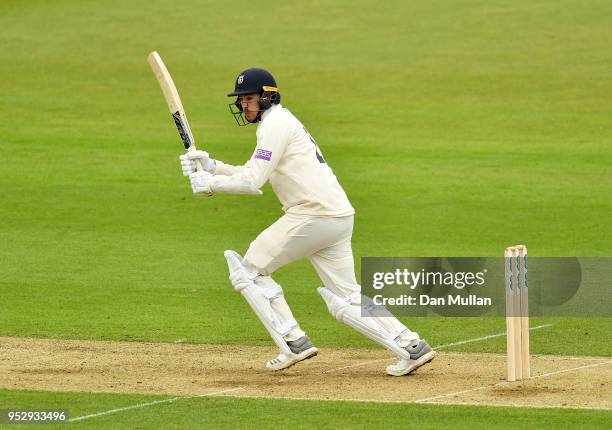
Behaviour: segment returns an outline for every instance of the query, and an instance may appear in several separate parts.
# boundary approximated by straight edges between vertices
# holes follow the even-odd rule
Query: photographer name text
[[[422,294],[417,297],[408,295],[401,295],[397,297],[385,297],[382,295],[375,295],[372,299],[374,304],[378,306],[450,306],[454,305],[465,306],[492,306],[492,299],[488,297],[479,297],[473,294],[468,296],[452,295],[450,294],[445,297],[432,297]]]

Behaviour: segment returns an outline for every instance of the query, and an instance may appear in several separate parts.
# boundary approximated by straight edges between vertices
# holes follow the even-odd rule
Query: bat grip
[[[199,159],[197,159],[195,160],[196,164],[196,171],[200,172],[205,170],[201,160]],[[188,148],[187,152],[194,152],[196,149],[194,145],[192,145]],[[213,195],[211,191],[207,196],[207,197],[211,197]]]
[[[201,160],[199,159],[197,159],[195,160],[196,164],[196,170],[199,171],[203,171],[205,170]],[[195,152],[196,150],[195,146],[193,145],[192,145],[188,148],[187,152]]]

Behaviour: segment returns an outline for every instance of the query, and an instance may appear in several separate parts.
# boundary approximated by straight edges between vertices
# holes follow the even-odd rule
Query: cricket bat
[[[181,139],[185,148],[188,152],[192,152],[196,150],[194,138],[187,119],[186,114],[179,96],[178,92],[170,74],[160,56],[155,50],[149,54],[147,60],[157,79],[164,95],[170,112],[178,130]],[[196,167],[197,171],[203,171],[204,169],[199,158],[196,162]]]

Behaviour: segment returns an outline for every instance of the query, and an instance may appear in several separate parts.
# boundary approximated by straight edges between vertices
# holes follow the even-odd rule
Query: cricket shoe
[[[386,366],[386,374],[394,376],[400,376],[408,374],[427,363],[433,360],[436,354],[425,340],[420,340],[418,344],[414,346],[409,346],[404,348],[410,353],[410,359],[400,358],[398,364]]]
[[[282,352],[276,357],[266,362],[266,367],[271,370],[281,370],[289,367],[299,362],[313,357],[317,355],[318,349],[314,347],[308,336],[304,336],[294,341],[288,341],[286,342],[291,352],[289,355],[283,352]]]

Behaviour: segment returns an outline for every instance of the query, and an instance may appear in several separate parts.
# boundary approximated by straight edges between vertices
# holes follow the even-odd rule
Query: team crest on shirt
[[[261,149],[257,149],[255,155],[254,159],[260,159],[268,161],[270,161],[272,153],[273,152]]]

